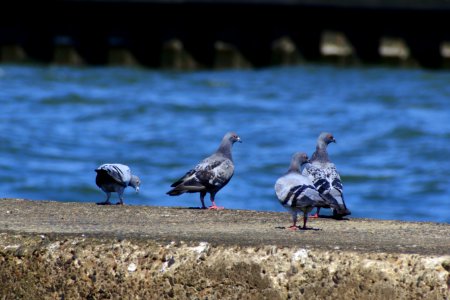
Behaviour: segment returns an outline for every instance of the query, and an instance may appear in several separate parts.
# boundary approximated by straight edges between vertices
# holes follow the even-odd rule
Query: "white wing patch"
[[[320,194],[330,194],[339,204],[343,205],[342,193],[343,195],[343,186],[341,181],[340,176],[334,164],[329,162],[326,163],[314,162],[303,169],[303,174],[309,177]]]

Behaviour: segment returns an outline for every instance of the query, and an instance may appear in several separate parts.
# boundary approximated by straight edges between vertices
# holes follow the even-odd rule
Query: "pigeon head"
[[[296,152],[298,153],[294,153],[292,157],[290,166],[289,171],[300,171],[300,167],[307,163],[309,163],[309,160],[307,154],[303,152]]]
[[[293,155],[292,160],[298,161],[299,165],[302,165],[309,162],[309,160],[307,154],[303,152],[298,152]]]
[[[319,136],[318,140],[318,144],[323,144],[327,145],[333,142],[336,143],[336,141],[332,134],[327,132],[322,132]]]
[[[134,175],[132,175],[129,183],[129,186],[132,186],[136,191],[136,193],[138,193],[140,188],[140,184],[141,182],[139,178],[140,177],[138,177]]]
[[[232,145],[236,142],[242,142],[239,136],[234,132],[229,132],[227,133],[226,133],[221,142],[217,151],[215,152],[223,154],[224,155],[230,159],[232,159],[231,151]]]
[[[321,136],[320,134],[322,140],[327,144],[332,143],[332,142],[336,143],[336,141],[332,134],[327,132],[323,132],[322,134],[321,132]]]
[[[242,142],[239,136],[234,132],[229,132],[225,135],[224,139],[230,141],[232,145],[233,144],[236,142],[240,142],[240,143]]]

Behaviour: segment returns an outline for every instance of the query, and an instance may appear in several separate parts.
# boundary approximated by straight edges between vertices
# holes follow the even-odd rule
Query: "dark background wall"
[[[118,1],[101,1],[37,1],[31,4],[24,1],[11,1],[2,4],[0,12],[0,61],[23,59],[47,63],[55,60],[61,47],[70,49],[86,64],[107,64],[111,56],[111,49],[126,49],[137,63],[150,67],[160,67],[164,65],[165,53],[183,50],[196,65],[208,68],[214,66],[217,59],[218,41],[228,46],[255,67],[266,66],[273,63],[274,42],[283,37],[287,37],[303,60],[310,61],[323,59],[322,43],[324,31],[340,32],[352,48],[352,56],[364,63],[377,63],[381,61],[380,41],[384,36],[400,38],[409,50],[410,56],[422,66],[436,68],[445,66],[445,60],[441,52],[443,43],[450,40],[450,1],[373,1],[339,0],[265,1]],[[13,51],[21,51],[19,55]],[[179,43],[169,43],[174,40]]]

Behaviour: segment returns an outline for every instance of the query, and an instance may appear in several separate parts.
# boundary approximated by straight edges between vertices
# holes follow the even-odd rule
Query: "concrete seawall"
[[[13,199],[0,199],[0,299],[248,299],[450,299],[450,224],[353,219],[338,221],[330,219],[311,220],[310,225],[314,230],[292,232],[283,228],[290,223],[290,216],[286,213],[233,210],[209,211],[181,208],[142,206],[99,206],[89,203],[70,203]]]

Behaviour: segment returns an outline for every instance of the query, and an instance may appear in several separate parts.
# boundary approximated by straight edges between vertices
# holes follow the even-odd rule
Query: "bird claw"
[[[319,214],[317,213],[313,215],[308,216],[310,217],[308,218],[319,218]]]
[[[209,207],[208,206],[208,210],[222,210],[225,208],[223,207],[214,205]]]
[[[289,227],[286,229],[293,231],[295,231],[299,229],[296,225],[293,225]]]

